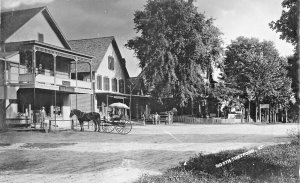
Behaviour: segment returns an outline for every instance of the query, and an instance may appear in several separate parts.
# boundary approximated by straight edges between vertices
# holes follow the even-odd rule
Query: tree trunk
[[[250,113],[251,109],[250,111],[250,105],[251,101],[249,99],[248,110],[248,115],[247,113],[248,119],[248,123],[250,123],[251,115],[250,117]]]
[[[256,113],[255,114],[256,122],[262,122],[258,120],[261,118],[260,117],[260,111],[259,102],[260,101],[256,100]]]
[[[276,109],[273,110],[274,119],[274,123],[276,123],[277,119],[276,121]]]
[[[285,108],[285,123],[289,123],[288,122],[287,109],[286,110]]]
[[[193,106],[193,98],[191,98],[191,115],[194,116],[194,112],[193,109],[194,111]]]

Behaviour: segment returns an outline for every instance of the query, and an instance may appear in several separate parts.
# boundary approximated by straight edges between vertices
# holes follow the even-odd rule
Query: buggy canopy
[[[119,102],[117,103],[113,103],[109,105],[109,107],[122,108],[126,109],[130,109],[127,105]]]

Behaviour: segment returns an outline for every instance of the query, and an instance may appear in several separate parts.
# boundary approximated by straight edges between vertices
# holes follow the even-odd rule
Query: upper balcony
[[[56,77],[47,75],[39,74],[38,73],[35,77],[33,73],[28,73],[24,74],[20,74],[18,79],[20,84],[22,84],[23,88],[30,87],[30,89],[33,85],[37,88],[64,91],[74,93],[92,93],[92,83],[93,82],[70,79],[64,76],[64,74],[56,74]]]
[[[19,64],[12,64],[8,70],[6,78],[8,78],[8,83],[16,85],[20,85],[21,88],[36,88],[61,91],[72,93],[93,93],[92,76],[91,71],[89,75],[91,78],[79,78],[83,80],[79,80],[77,76],[77,65],[82,64],[87,64],[91,67],[91,61],[92,57],[61,48],[58,48],[54,46],[48,45],[44,43],[37,43],[33,41],[21,46],[20,56],[20,60]],[[75,67],[75,78],[71,79],[71,68],[73,64]]]

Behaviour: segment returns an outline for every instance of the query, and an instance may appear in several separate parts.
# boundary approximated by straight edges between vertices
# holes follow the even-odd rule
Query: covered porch
[[[16,119],[28,118],[30,123],[34,122],[35,118],[35,114],[39,113],[42,107],[45,107],[46,119],[53,120],[70,120],[69,116],[71,108],[70,94],[93,94],[92,78],[79,79],[77,76],[77,66],[80,64],[87,64],[91,71],[91,60],[93,57],[66,49],[34,41],[29,41],[20,43],[8,45],[7,49],[19,49],[20,58],[19,63],[10,66],[8,70],[8,75],[19,76],[12,82],[8,81],[8,86],[14,86],[19,88],[17,92],[17,100],[9,104],[6,115],[8,121],[14,122],[19,121]],[[75,70],[75,78],[71,79],[71,68],[74,64]]]

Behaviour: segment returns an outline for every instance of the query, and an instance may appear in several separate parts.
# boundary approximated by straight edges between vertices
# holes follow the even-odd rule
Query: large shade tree
[[[260,42],[257,38],[251,38],[239,37],[227,47],[226,53],[225,51],[226,57],[224,63],[225,82],[228,83],[228,88],[233,88],[244,94],[241,96],[248,100],[250,104],[251,101],[255,102],[257,107],[258,107],[261,102],[266,102],[273,105],[281,104],[283,106],[287,106],[293,96],[293,93],[291,87],[291,79],[287,75],[287,71],[288,63],[286,58],[280,57],[278,52],[274,46],[273,42],[265,41]]]
[[[148,0],[144,10],[136,11],[134,15],[135,30],[140,35],[127,42],[126,46],[130,49],[134,50],[139,61],[139,65],[143,70],[144,76],[146,83],[150,89],[151,94],[158,99],[173,97],[181,106],[185,106],[190,101],[197,97],[204,92],[205,88],[204,80],[208,72],[211,72],[212,66],[218,62],[222,53],[220,33],[219,29],[213,25],[213,19],[206,18],[204,14],[198,12],[192,3],[179,0],[167,0],[163,1],[157,0]]]
[[[300,101],[299,96],[299,69],[298,71],[300,61],[299,56],[299,28],[300,6],[300,0],[283,0],[282,4],[282,8],[283,8],[281,16],[278,20],[274,21],[273,21],[269,24],[271,28],[272,29],[279,33],[280,33],[280,38],[289,42],[293,44],[295,48],[294,55],[289,57],[288,59],[290,66],[288,70],[288,74],[291,79],[292,77],[292,83],[293,91],[298,94],[296,96],[297,103],[293,106],[291,108],[289,113],[291,117],[292,117],[299,120],[299,117],[297,117],[299,112],[299,105]],[[297,35],[297,31],[298,29],[298,33]]]
[[[280,38],[287,41],[288,42],[292,43],[295,47],[295,53],[294,55],[289,57],[288,59],[291,66],[289,69],[289,75],[292,79],[293,83],[293,87],[294,91],[299,92],[299,84],[297,68],[300,66],[297,62],[299,58],[299,47],[298,43],[299,39],[299,34],[297,34],[300,12],[299,8],[299,0],[287,0],[283,0],[282,5],[283,8],[281,16],[277,21],[273,21],[269,24],[271,29],[276,31],[276,32],[280,33]]]
[[[280,38],[289,42],[296,46],[298,42],[299,38],[299,36],[297,33],[299,13],[299,7],[297,7],[297,1],[300,1],[298,0],[283,0],[282,5],[283,8],[281,16],[278,21],[273,21],[269,24],[271,29],[275,30],[275,31],[280,33]]]

